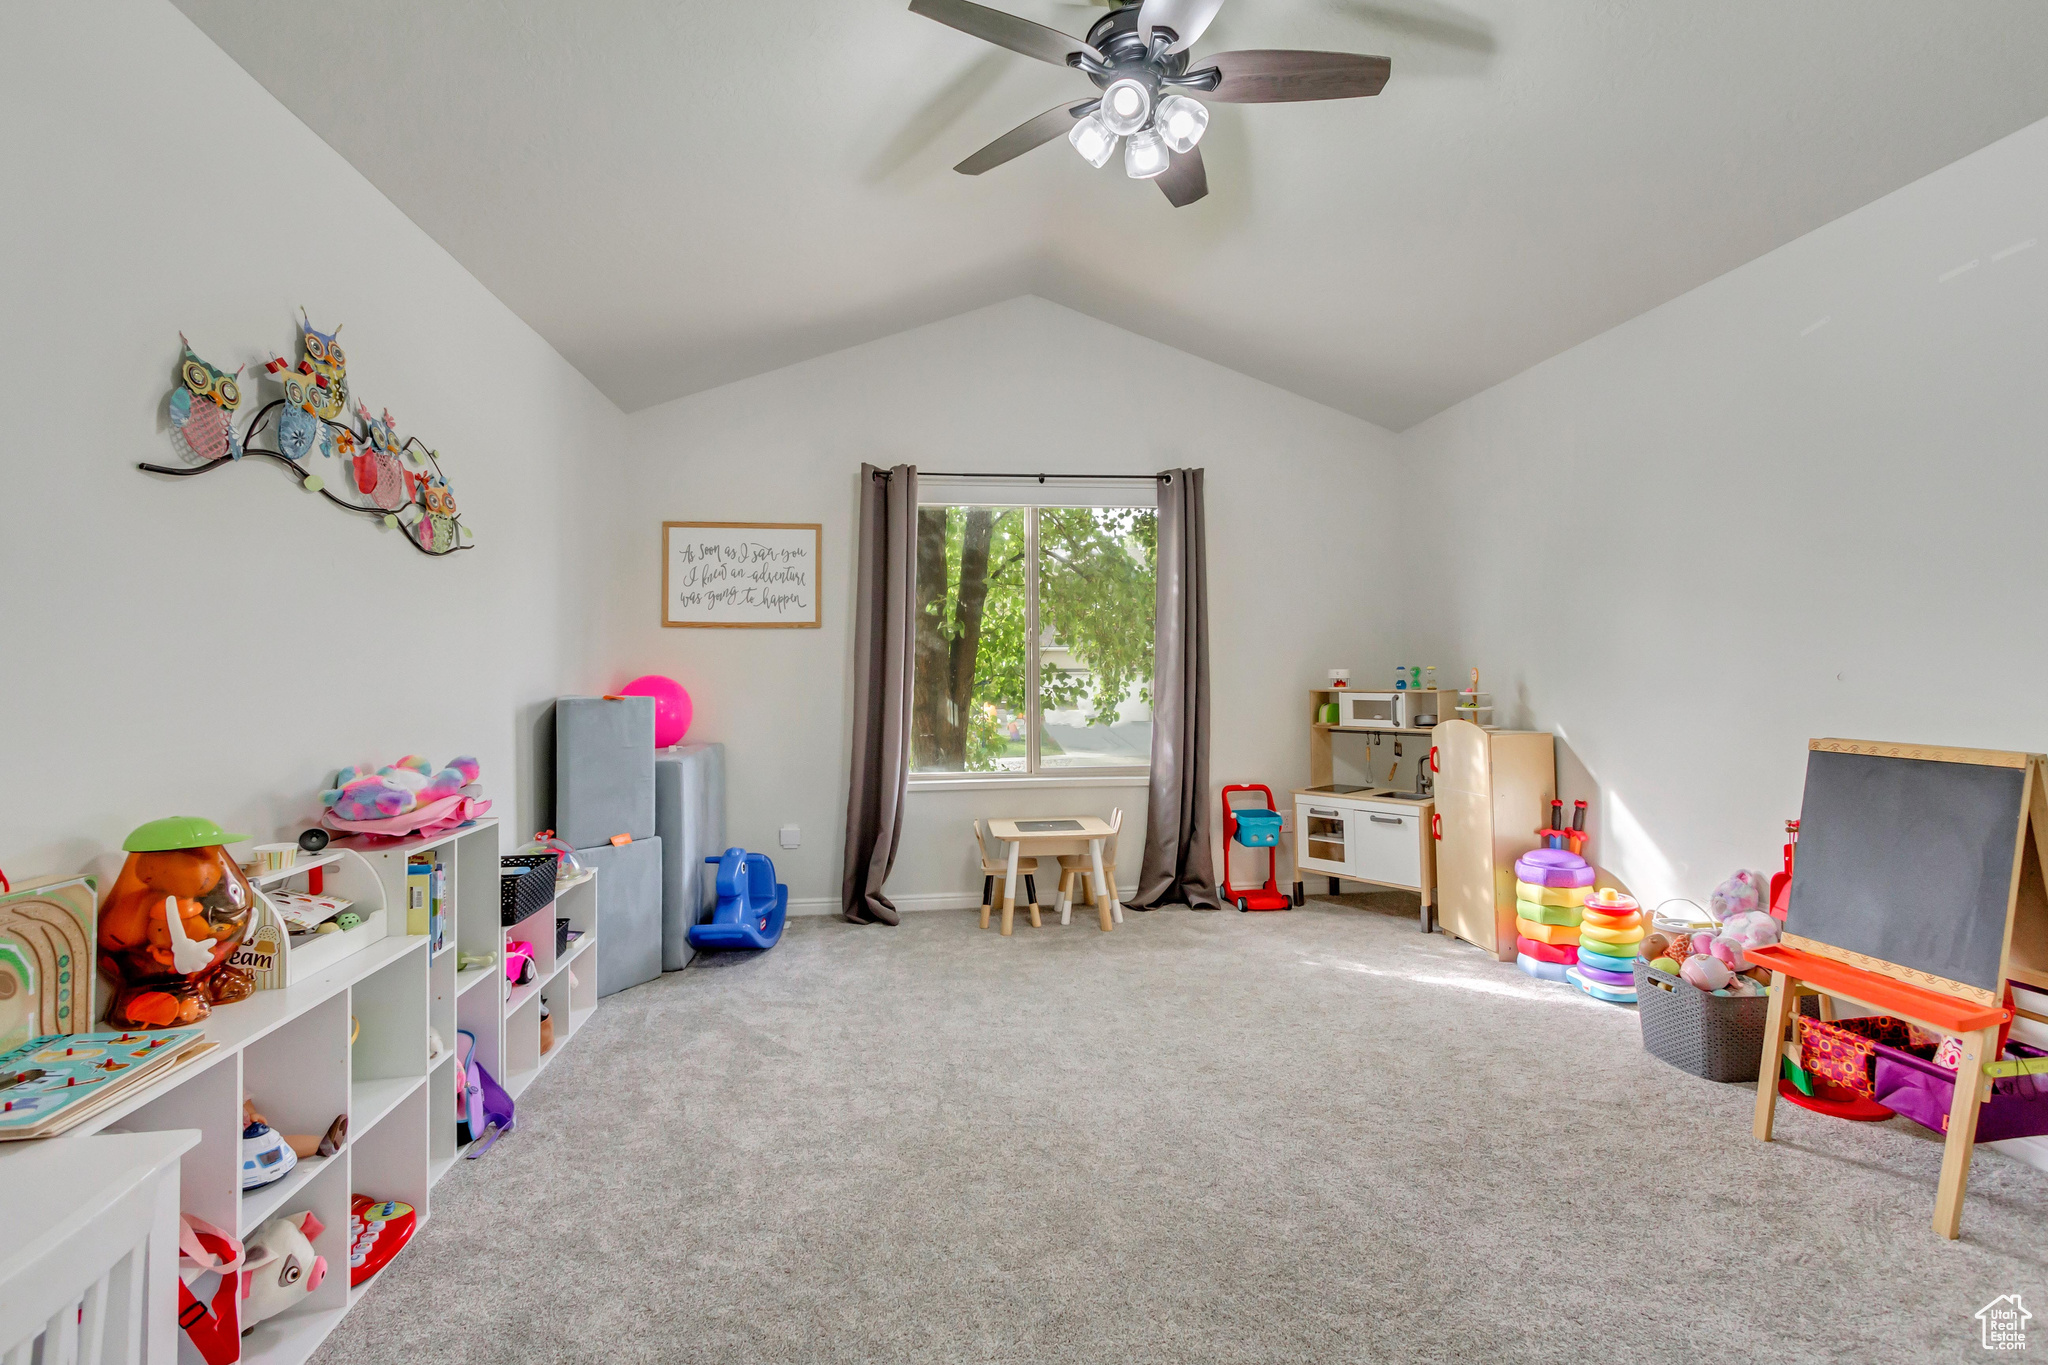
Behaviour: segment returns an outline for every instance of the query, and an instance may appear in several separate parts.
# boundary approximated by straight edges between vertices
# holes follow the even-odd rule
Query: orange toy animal
[[[211,1005],[235,1002],[253,993],[254,981],[248,970],[226,965],[247,929],[255,904],[255,893],[224,847],[248,836],[223,833],[214,822],[194,817],[171,817],[138,827],[123,844],[129,856],[99,913],[98,940],[101,967],[118,985],[105,1020],[120,1028],[186,1027],[208,1016]]]

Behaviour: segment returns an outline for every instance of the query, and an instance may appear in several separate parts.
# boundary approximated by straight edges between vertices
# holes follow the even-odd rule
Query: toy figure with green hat
[[[227,964],[248,927],[257,895],[224,847],[249,836],[223,832],[214,821],[177,815],[138,826],[123,843],[127,860],[99,914],[97,935],[102,969],[117,985],[105,1021],[121,1028],[187,1027],[207,1017],[211,1006],[245,999],[255,989],[250,971]]]

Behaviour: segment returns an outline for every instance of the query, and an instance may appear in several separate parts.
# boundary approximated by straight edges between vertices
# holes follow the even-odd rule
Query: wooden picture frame
[[[819,628],[822,624],[822,524],[709,521],[663,521],[662,526],[662,626],[676,628]],[[709,588],[681,581],[709,561],[720,575]],[[808,620],[801,613],[805,594],[810,599]],[[677,531],[692,533],[679,547]],[[750,538],[735,532],[774,533]]]

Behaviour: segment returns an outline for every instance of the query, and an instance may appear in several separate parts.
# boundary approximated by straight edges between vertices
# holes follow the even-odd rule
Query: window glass
[[[1151,749],[1156,512],[1142,508],[1044,508],[1037,513],[1040,770],[1146,767]]]
[[[913,684],[912,772],[922,774],[1144,771],[1150,754],[1156,514],[1152,508],[1032,507],[950,504],[921,506],[918,515],[918,607]]]
[[[1026,509],[973,506],[925,507],[918,511],[918,609],[913,686],[912,770],[918,772],[1025,772],[1028,759],[1025,646],[1027,582]]]

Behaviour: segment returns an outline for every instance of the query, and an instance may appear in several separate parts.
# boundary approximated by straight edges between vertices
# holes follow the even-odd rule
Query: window
[[[1151,505],[1021,505],[995,500],[989,487],[927,486],[922,496],[951,495],[946,502],[923,502],[918,512],[918,615],[913,684],[913,774],[1105,775],[1146,771],[1151,747],[1156,509]],[[1155,493],[1119,487],[1122,499],[1152,503]],[[1102,494],[1067,493],[1074,500]]]

